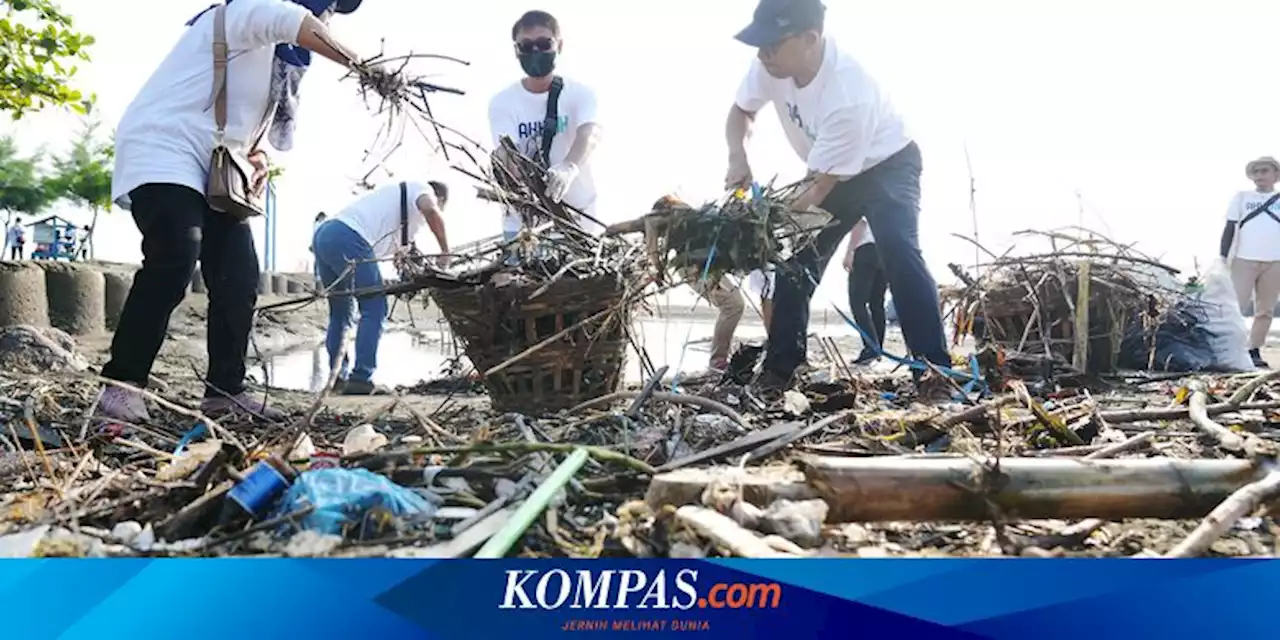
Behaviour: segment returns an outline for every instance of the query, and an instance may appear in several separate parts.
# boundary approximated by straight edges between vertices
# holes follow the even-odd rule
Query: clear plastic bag
[[[1217,259],[1204,275],[1204,291],[1198,295],[1207,318],[1204,327],[1210,335],[1210,342],[1213,352],[1214,368],[1223,371],[1250,371],[1256,369],[1248,352],[1248,338],[1227,263],[1222,259]]]

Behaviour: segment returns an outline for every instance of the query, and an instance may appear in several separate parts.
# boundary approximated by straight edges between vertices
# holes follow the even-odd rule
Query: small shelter
[[[42,259],[55,260],[62,259],[70,261],[75,259],[78,245],[77,234],[79,227],[69,220],[56,215],[51,215],[24,225],[31,228],[30,238],[34,245],[34,249],[30,256],[33,259]]]

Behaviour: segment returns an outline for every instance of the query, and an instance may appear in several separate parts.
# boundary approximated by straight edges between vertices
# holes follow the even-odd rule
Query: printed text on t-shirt
[[[537,121],[520,123],[518,127],[518,135],[522,141],[534,137],[541,135],[544,125],[544,121],[539,120]],[[566,132],[568,127],[568,115],[563,115],[558,118],[557,134]]]
[[[798,106],[788,101],[786,104],[786,109],[790,120],[794,124],[806,135],[810,142],[816,142],[817,137],[815,132],[805,125],[803,118],[800,113]]]

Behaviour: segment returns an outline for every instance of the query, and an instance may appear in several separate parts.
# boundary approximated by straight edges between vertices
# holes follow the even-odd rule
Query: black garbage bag
[[[1122,340],[1119,356],[1119,366],[1126,369],[1174,372],[1193,372],[1209,370],[1213,367],[1214,353],[1211,344],[1211,335],[1204,327],[1206,317],[1202,309],[1189,300],[1178,304],[1161,315],[1156,322],[1144,324],[1140,319],[1132,323]]]

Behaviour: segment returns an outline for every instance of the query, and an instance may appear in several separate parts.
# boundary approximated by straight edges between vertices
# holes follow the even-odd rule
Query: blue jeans
[[[831,256],[854,225],[865,216],[868,220],[893,297],[908,352],[938,365],[950,366],[936,283],[923,260],[918,238],[918,224],[922,160],[918,146],[913,142],[903,150],[866,172],[839,184],[820,206],[834,216],[832,224],[819,233],[813,244],[790,259],[777,273],[773,320],[770,329],[764,369],[788,378],[806,359],[810,300]]]
[[[325,288],[331,288],[331,293],[378,287],[382,286],[382,277],[371,247],[357,232],[339,220],[328,220],[316,230],[313,240],[318,275]],[[356,381],[370,381],[377,364],[377,352],[385,318],[388,312],[388,305],[385,295],[358,299],[360,313],[355,344],[355,366],[349,377]],[[354,295],[331,295],[328,299],[330,312],[326,343],[330,365],[342,354],[345,328],[350,324],[356,301]],[[347,359],[343,357],[339,376],[344,380],[348,378]],[[352,273],[343,277],[351,261],[357,262]]]

